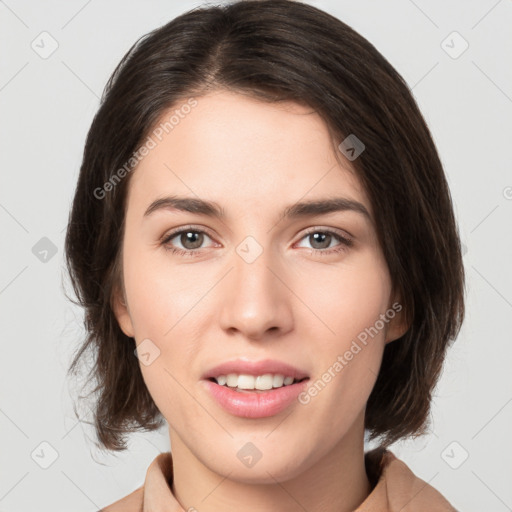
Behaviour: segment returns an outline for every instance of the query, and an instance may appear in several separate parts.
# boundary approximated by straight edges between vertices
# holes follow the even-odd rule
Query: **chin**
[[[308,465],[308,460],[305,456],[304,444],[298,441],[290,442],[289,446],[274,446],[263,438],[259,442],[253,435],[254,442],[236,443],[237,447],[232,453],[230,449],[223,451],[222,456],[215,456],[210,469],[234,481],[249,484],[275,484],[276,480],[282,482],[292,479],[301,474]],[[233,453],[233,458],[225,454]],[[300,457],[296,457],[298,451],[300,451]]]

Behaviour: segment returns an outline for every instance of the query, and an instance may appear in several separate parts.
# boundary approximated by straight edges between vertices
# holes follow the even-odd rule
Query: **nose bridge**
[[[224,329],[236,329],[248,337],[259,338],[265,334],[268,330],[277,328],[285,331],[290,328],[292,319],[287,288],[281,281],[284,277],[278,278],[275,274],[281,274],[280,263],[273,258],[271,249],[266,249],[252,237],[246,237],[235,249],[232,260],[233,269],[229,274],[225,287],[221,316],[221,324]]]

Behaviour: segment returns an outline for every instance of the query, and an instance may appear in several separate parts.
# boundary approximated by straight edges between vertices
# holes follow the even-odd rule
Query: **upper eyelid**
[[[207,228],[198,226],[186,226],[174,229],[167,232],[161,237],[161,241],[169,240],[186,231],[200,232],[204,233],[213,239],[214,237]]]
[[[310,234],[317,232],[328,232],[336,235],[346,240],[350,241],[354,241],[354,236],[348,232],[339,228],[334,228],[318,226],[319,227],[315,226],[311,228],[307,228],[305,232],[303,233],[301,238]]]

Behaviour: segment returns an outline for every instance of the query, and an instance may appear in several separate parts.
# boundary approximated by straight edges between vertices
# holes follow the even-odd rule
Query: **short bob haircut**
[[[406,82],[372,44],[336,17],[307,4],[289,0],[244,0],[220,6],[205,6],[188,11],[138,39],[117,66],[106,85],[99,108],[88,133],[65,240],[65,262],[77,300],[70,300],[84,308],[86,337],[76,351],[68,372],[76,371],[79,360],[90,349],[94,359],[87,378],[95,384],[94,428],[103,449],[125,451],[127,433],[154,430],[166,424],[145,385],[135,353],[135,341],[123,333],[113,313],[113,293],[124,293],[121,259],[127,192],[131,171],[119,180],[120,168],[134,170],[134,154],[170,108],[213,91],[226,90],[268,102],[293,101],[313,109],[325,121],[340,158],[344,158],[337,146],[349,135],[354,133],[366,148],[351,164],[370,199],[375,216],[376,230],[390,273],[393,291],[398,293],[409,328],[403,336],[385,346],[381,369],[366,406],[365,425],[369,441],[377,439],[383,448],[404,437],[415,437],[427,433],[432,393],[440,375],[446,351],[459,332],[465,313],[465,280],[459,235],[446,178],[431,134]]]

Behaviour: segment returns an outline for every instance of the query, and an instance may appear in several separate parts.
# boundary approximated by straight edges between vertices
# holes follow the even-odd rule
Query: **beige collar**
[[[397,458],[390,450],[376,449],[365,453],[365,464],[369,480],[373,488],[370,494],[354,512],[457,512],[443,496],[433,487],[420,478],[416,477],[406,464]],[[101,512],[186,512],[177,501],[171,490],[171,485],[173,478],[173,464],[171,452],[165,452],[158,455],[152,462],[148,468],[144,485],[129,495],[106,508]]]

